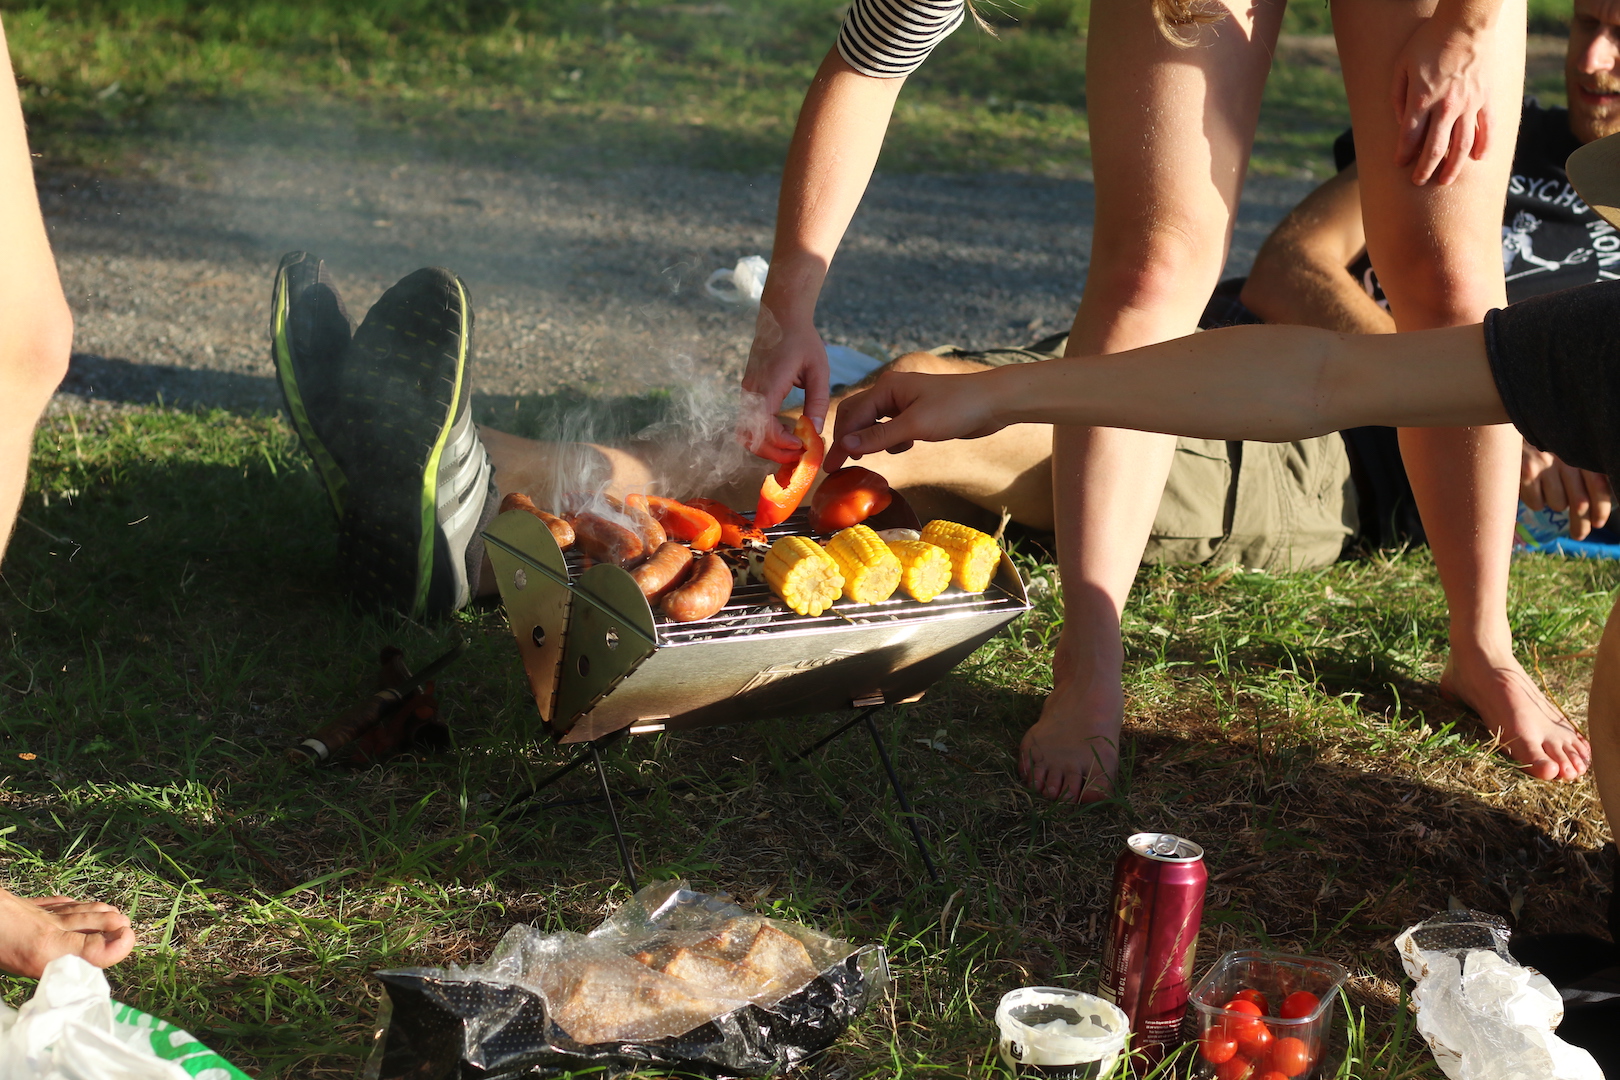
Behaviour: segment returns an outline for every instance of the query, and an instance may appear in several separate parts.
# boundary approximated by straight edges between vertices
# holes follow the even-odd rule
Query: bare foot
[[[136,940],[127,917],[111,905],[94,902],[80,902],[64,896],[24,899],[0,888],[0,971],[35,978],[40,977],[46,964],[60,956],[74,953],[97,967],[106,968],[128,956]]]
[[[1503,751],[1529,775],[1542,780],[1575,780],[1586,772],[1592,755],[1588,741],[1539,689],[1514,657],[1490,657],[1478,648],[1454,646],[1440,684],[1441,694],[1470,706],[1497,737]]]
[[[1066,648],[1061,638],[1054,656],[1054,689],[1045,702],[1040,719],[1026,732],[1020,747],[1019,774],[1028,787],[1050,799],[1072,802],[1092,802],[1111,797],[1118,761],[1118,748],[1123,712],[1121,677],[1122,649],[1116,644],[1111,653],[1079,664],[1069,659],[1080,650]]]

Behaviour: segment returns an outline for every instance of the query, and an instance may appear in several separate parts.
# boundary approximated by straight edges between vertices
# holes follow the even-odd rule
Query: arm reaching
[[[1122,353],[1011,366],[963,376],[886,372],[872,388],[842,401],[826,468],[833,471],[848,457],[909,448],[912,442],[982,437],[1013,423],[1039,423],[1118,427],[1224,440],[1293,441],[1363,424],[1421,427],[1495,424],[1508,420],[1487,359],[1482,328],[1476,325],[1396,335],[1346,335],[1299,326],[1240,326],[1198,334]]]
[[[834,49],[825,58],[807,94],[784,169],[770,271],[761,300],[756,332],[742,384],[745,392],[761,396],[764,409],[774,412],[795,385],[805,390],[804,412],[820,431],[828,409],[828,366],[824,347],[813,323],[816,303],[831,260],[869,182],[903,78],[875,78],[856,71]],[[773,420],[742,437],[750,450],[780,463],[795,460],[801,448],[797,440]]]
[[[1396,65],[1391,97],[1399,128],[1395,164],[1413,166],[1412,182],[1420,186],[1432,181],[1441,186],[1453,182],[1469,159],[1481,160],[1488,146],[1492,121],[1488,111],[1489,91],[1485,78],[1490,66],[1490,48],[1502,0],[1441,0],[1433,15],[1410,38]]]

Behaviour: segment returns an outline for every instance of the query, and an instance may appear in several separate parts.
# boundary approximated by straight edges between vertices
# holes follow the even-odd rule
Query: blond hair
[[[1171,42],[1182,47],[1189,47],[1196,42],[1198,28],[1218,22],[1225,16],[1225,12],[1207,0],[1151,0],[1154,18],[1161,32]]]

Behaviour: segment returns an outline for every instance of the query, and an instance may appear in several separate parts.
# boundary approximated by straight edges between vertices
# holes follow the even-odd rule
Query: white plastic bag
[[[0,1003],[0,1080],[249,1080],[246,1076],[183,1030],[112,1000],[104,973],[78,956],[60,957],[48,964],[33,997],[16,1011]]]
[[[726,303],[757,306],[760,301],[769,268],[768,262],[762,257],[755,255],[741,258],[732,269],[723,268],[715,270],[705,282],[705,290],[713,297]]]
[[[1417,1010],[1417,1026],[1445,1074],[1453,1080],[1605,1080],[1590,1053],[1563,1041],[1554,1032],[1563,1015],[1563,1000],[1547,978],[1534,970],[1520,966],[1507,950],[1508,930],[1501,920],[1479,911],[1445,912],[1404,931],[1395,941],[1405,971],[1417,984],[1411,997]]]

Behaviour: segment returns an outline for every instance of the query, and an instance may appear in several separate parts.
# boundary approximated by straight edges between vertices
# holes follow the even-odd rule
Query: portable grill
[[[838,603],[818,617],[794,614],[761,582],[738,585],[724,608],[710,619],[681,625],[656,616],[627,571],[607,563],[587,567],[576,554],[562,552],[543,523],[528,512],[512,511],[496,517],[483,535],[540,716],[553,740],[583,746],[576,758],[513,803],[525,801],[588,759],[594,761],[631,887],[636,881],[600,760],[599,748],[620,737],[855,708],[858,715],[794,757],[801,759],[864,720],[931,876],[938,878],[905,793],[870,714],[874,708],[915,701],[932,684],[1029,607],[1023,582],[1006,554],[990,587],[979,595],[953,588],[925,605],[902,596],[877,604]],[[766,532],[768,539],[811,532],[802,512]],[[899,497],[877,527],[893,524],[915,525],[915,516]]]

